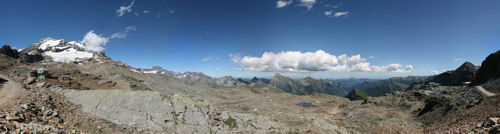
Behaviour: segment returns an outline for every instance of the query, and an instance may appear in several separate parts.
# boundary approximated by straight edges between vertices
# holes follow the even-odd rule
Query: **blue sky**
[[[464,0],[354,0],[303,0],[281,1],[287,4],[278,8],[277,0],[137,0],[131,5],[131,0],[90,1],[74,0],[46,0],[42,1],[30,0],[9,0],[0,2],[0,44],[6,44],[19,48],[24,48],[46,37],[79,41],[90,31],[109,39],[103,50],[112,59],[122,61],[132,66],[144,68],[155,65],[159,65],[168,70],[179,72],[190,71],[203,72],[212,76],[232,75],[238,77],[250,77],[254,76],[269,77],[278,72],[294,77],[312,76],[319,78],[385,78],[394,76],[427,75],[454,69],[467,60],[478,66],[486,56],[500,48],[500,1],[492,0],[480,0],[476,1]],[[306,56],[308,52],[315,55],[318,50],[337,57],[345,54],[349,57],[360,55],[364,60],[347,65],[349,66],[359,63],[370,63],[370,68],[346,71],[331,71],[340,64],[322,66],[323,62],[312,60]],[[261,65],[277,65],[282,67],[291,63],[279,60],[295,57],[286,53],[299,51],[297,66],[289,68],[255,68]],[[391,64],[401,64],[400,71],[374,70]],[[124,11],[121,17],[117,10],[121,7],[126,8],[130,7],[130,12]],[[272,53],[270,62],[261,56],[266,52]],[[116,33],[127,36],[119,38],[111,38]],[[257,59],[252,61],[245,60],[245,56]],[[412,65],[412,70],[405,71],[407,65]],[[124,30],[131,26],[135,30]],[[230,58],[229,54],[239,54]]]

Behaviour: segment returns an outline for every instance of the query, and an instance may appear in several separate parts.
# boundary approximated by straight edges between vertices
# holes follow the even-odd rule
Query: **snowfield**
[[[55,52],[49,51],[42,53],[45,55],[52,57],[55,62],[68,62],[79,61],[85,59],[92,58],[94,54],[90,52],[77,51],[77,50],[73,48],[70,48],[60,52]]]

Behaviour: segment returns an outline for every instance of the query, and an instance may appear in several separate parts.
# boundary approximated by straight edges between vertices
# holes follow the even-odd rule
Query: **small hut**
[[[70,74],[65,74],[61,75],[61,80],[64,82],[70,82],[71,80],[71,78]]]
[[[470,86],[471,82],[469,81],[465,82],[462,82],[461,85],[464,86]]]
[[[48,73],[46,69],[42,67],[37,69],[37,74],[39,79],[44,80],[48,75]]]

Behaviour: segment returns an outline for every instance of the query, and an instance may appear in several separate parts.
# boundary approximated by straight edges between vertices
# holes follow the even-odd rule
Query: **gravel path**
[[[475,86],[475,88],[482,92],[483,94],[489,97],[492,96],[496,95],[495,94],[488,91],[483,88],[484,87],[479,86]]]
[[[3,79],[7,80],[6,82],[2,84],[2,88],[0,88],[0,106],[5,104],[11,100],[19,97],[26,92],[24,89],[22,89],[20,84],[12,80],[5,76],[0,74],[0,78]]]

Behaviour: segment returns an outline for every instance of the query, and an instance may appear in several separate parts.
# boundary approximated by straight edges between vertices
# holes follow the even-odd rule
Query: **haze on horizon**
[[[0,1],[0,15],[3,19],[0,23],[0,44],[5,44],[20,48],[24,48],[46,37],[82,42],[94,51],[105,52],[107,56],[135,67],[145,68],[156,65],[177,72],[199,72],[218,77],[228,75],[247,78],[255,76],[268,78],[278,73],[295,78],[311,76],[317,78],[335,79],[340,78],[385,78],[397,76],[420,75],[432,75],[456,68],[467,60],[478,66],[487,55],[500,48],[498,44],[500,31],[500,1],[489,0],[481,1],[452,0],[438,1],[410,1],[388,0],[381,1],[315,0],[249,0],[236,2],[229,0],[200,0],[196,1],[166,0],[151,1],[139,0],[101,1],[96,0],[82,1],[46,0],[48,1]]]

